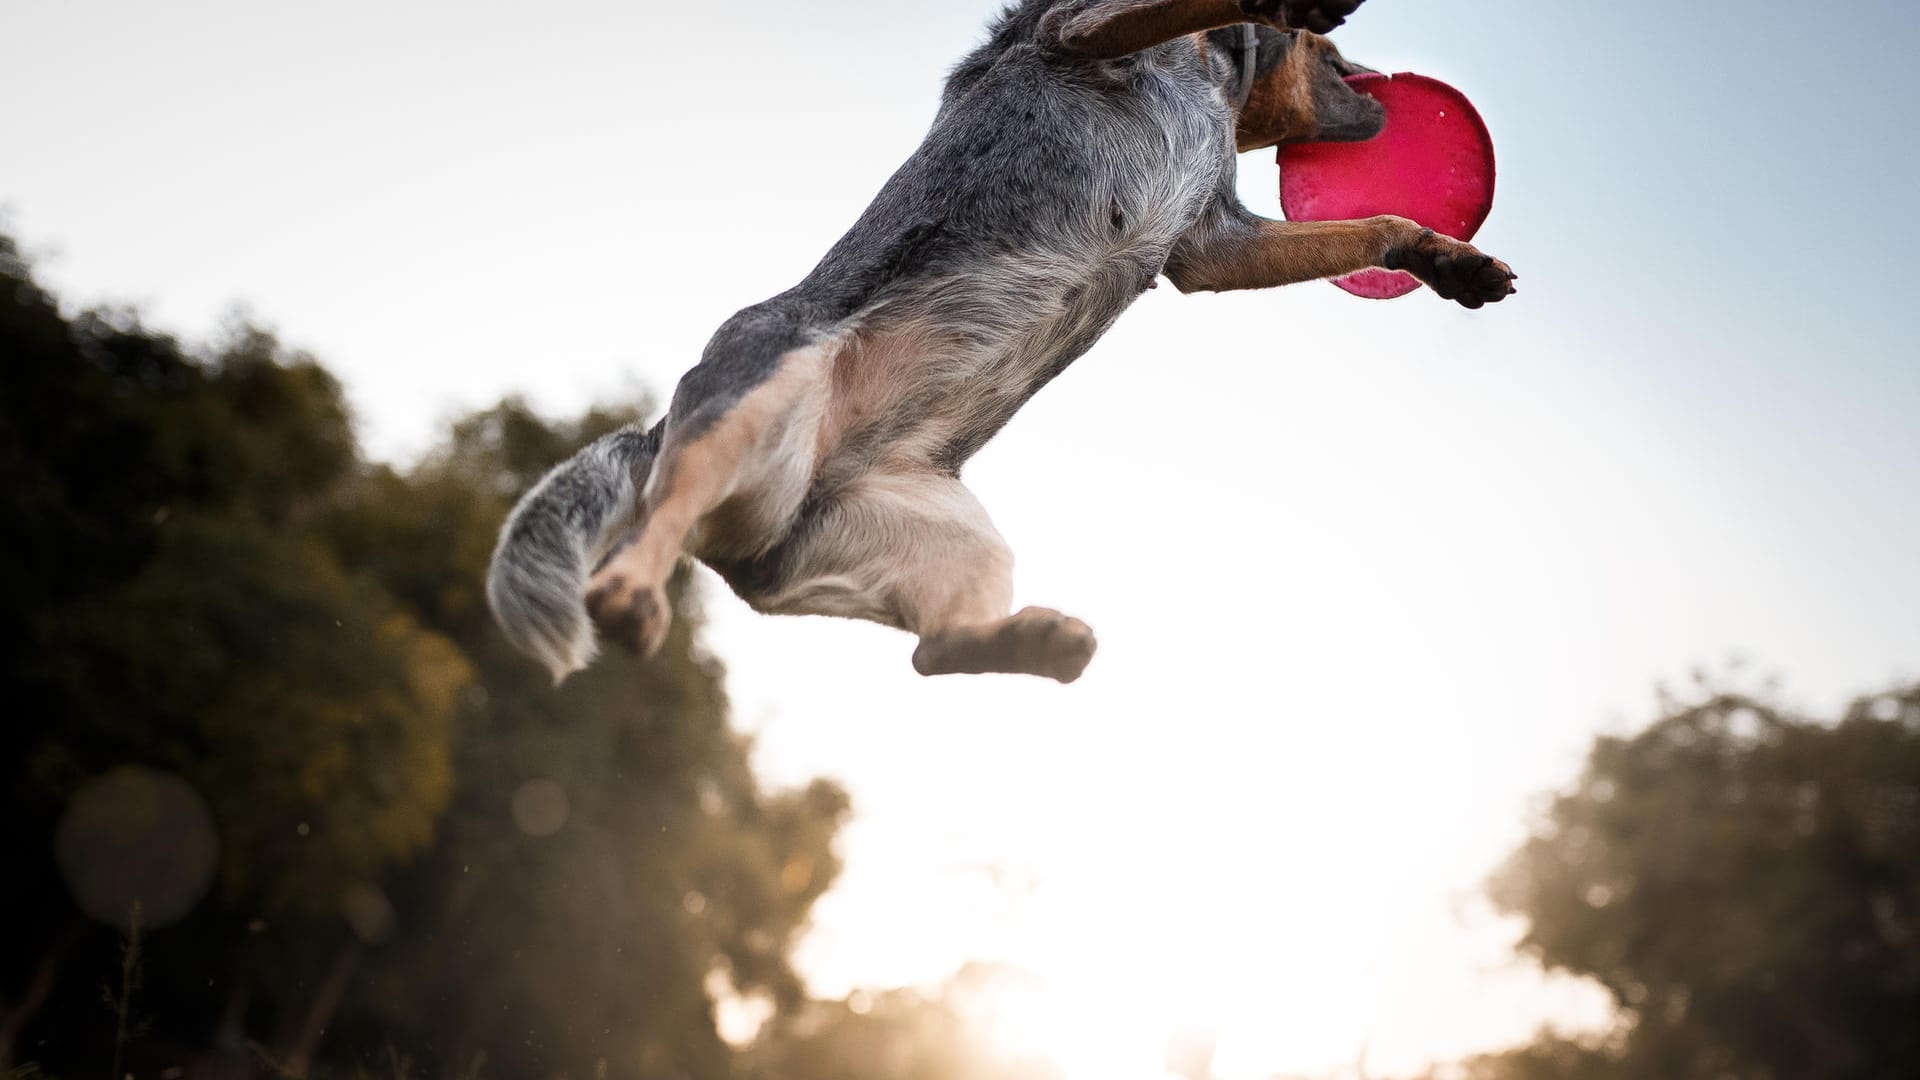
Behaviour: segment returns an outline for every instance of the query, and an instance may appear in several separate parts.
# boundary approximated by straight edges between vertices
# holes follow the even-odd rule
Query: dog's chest
[[[1199,217],[1233,165],[1232,128],[1218,91],[1188,68],[1143,64],[1122,73],[1115,86],[1071,91],[1053,106],[1060,121],[1047,132],[1049,157],[1071,161],[1072,185],[1037,178],[1047,197],[1036,212],[1015,218],[992,206],[993,232],[973,245],[974,256],[947,264],[937,273],[898,282],[857,320],[853,338],[836,363],[832,439],[866,430],[903,457],[955,468],[1004,425],[1031,396],[1090,348],[1160,273],[1175,242]]]
[[[1193,77],[1191,67],[1142,64],[1127,82],[1128,92],[1104,98],[1090,125],[1091,147],[1114,201],[1109,221],[1122,248],[1168,248],[1196,219],[1234,164],[1233,128],[1217,87]]]
[[[1197,221],[1234,166],[1232,128],[1215,90],[1184,71],[1148,67],[1132,73],[1124,93],[1099,96],[1085,106],[1085,125],[1070,149],[1091,162],[1091,182],[1070,195],[1071,210],[1054,230],[1033,234],[1025,247],[992,255],[975,264],[949,295],[957,300],[941,314],[984,330],[975,337],[984,348],[960,401],[984,397],[995,409],[1009,389],[1032,392],[1087,349],[1160,274],[1175,243]]]

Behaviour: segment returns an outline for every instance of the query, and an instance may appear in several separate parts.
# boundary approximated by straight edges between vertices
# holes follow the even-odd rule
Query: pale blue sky
[[[1442,76],[1478,102],[1501,154],[1501,193],[1480,241],[1524,275],[1513,302],[1468,314],[1422,294],[1378,305],[1318,285],[1220,298],[1150,293],[1095,351],[1032,404],[967,474],[1019,556],[1019,600],[1063,607],[1095,625],[1103,653],[1069,689],[1011,680],[920,681],[906,669],[907,641],[871,626],[759,618],[712,588],[713,641],[772,776],[843,775],[862,814],[847,836],[848,867],[801,958],[819,990],[937,979],[970,955],[1026,963],[1059,988],[1055,1028],[1084,1076],[1154,1075],[1163,1029],[1183,1020],[1222,1026],[1222,1071],[1233,1078],[1348,1063],[1368,1039],[1386,1070],[1525,1037],[1540,1017],[1590,1015],[1591,1000],[1504,963],[1506,928],[1469,901],[1482,875],[1516,839],[1538,791],[1566,781],[1593,732],[1645,720],[1653,682],[1740,653],[1785,676],[1791,700],[1818,708],[1920,671],[1920,376],[1909,292],[1920,16],[1906,3],[1848,3],[1808,25],[1806,4],[1717,2],[1658,6],[1372,0],[1337,37],[1361,63]],[[237,300],[343,373],[370,445],[388,456],[416,452],[448,414],[515,390],[556,411],[674,381],[723,317],[804,274],[921,135],[945,68],[977,38],[992,2],[681,5],[575,2],[274,5],[206,0],[153,4],[0,0],[0,203],[68,298],[137,300],[159,324],[194,337]],[[1243,161],[1242,191],[1273,208],[1270,158]],[[976,868],[993,862],[1036,887],[995,890]]]

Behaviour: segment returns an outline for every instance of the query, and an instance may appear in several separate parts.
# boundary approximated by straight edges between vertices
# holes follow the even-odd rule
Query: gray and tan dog
[[[1184,292],[1272,287],[1378,267],[1410,270],[1444,297],[1475,308],[1512,292],[1512,271],[1468,246],[1394,216],[1333,223],[1289,223],[1257,218],[1235,198],[1236,152],[1293,142],[1369,139],[1383,126],[1383,111],[1341,80],[1355,70],[1325,38],[1362,0],[1023,0],[1001,15],[986,42],[952,71],[930,133],[858,221],[795,288],[737,313],[719,329],[656,426],[607,435],[558,467],[525,497],[505,525],[488,580],[492,607],[511,641],[562,677],[593,658],[596,632],[645,653],[660,647],[671,617],[665,586],[683,552],[699,557],[759,612],[860,617],[917,634],[914,667],[923,674],[1008,672],[1075,680],[1094,654],[1094,637],[1084,622],[1040,607],[1011,614],[1011,554],[958,472],[1036,391],[1087,350],[1160,274]]]

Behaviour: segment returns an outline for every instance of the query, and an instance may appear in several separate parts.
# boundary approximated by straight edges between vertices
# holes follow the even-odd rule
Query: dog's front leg
[[[1252,21],[1282,29],[1302,28],[1325,34],[1341,24],[1364,0],[1094,0],[1084,4],[1066,4],[1054,9],[1042,25],[1042,32],[1069,52],[1093,59],[1113,59],[1192,34]]]
[[[1387,215],[1355,221],[1285,223],[1241,214],[1197,226],[1177,243],[1164,272],[1181,292],[1266,288],[1343,275],[1374,267],[1409,271],[1442,297],[1474,309],[1513,294],[1515,274],[1504,262],[1481,253],[1471,245],[1434,232],[1404,218]]]

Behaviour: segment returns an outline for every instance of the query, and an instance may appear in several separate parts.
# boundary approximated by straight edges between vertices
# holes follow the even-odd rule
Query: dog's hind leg
[[[820,423],[829,388],[833,341],[795,344],[797,333],[775,326],[743,329],[738,320],[721,331],[702,363],[682,381],[667,420],[660,452],[639,502],[638,525],[629,540],[611,554],[590,580],[585,605],[602,635],[648,656],[660,647],[672,619],[664,587],[683,551],[749,558],[778,544],[804,501],[816,458]],[[784,347],[769,359],[725,351],[730,346],[765,344],[771,339]]]
[[[1095,638],[1085,623],[1050,609],[1028,608],[1011,615],[1012,555],[977,500],[956,478],[930,470],[868,473],[811,511],[781,547],[751,567],[720,569],[755,608],[769,613],[834,615],[875,621],[917,634],[921,640],[913,655],[914,668],[924,675],[991,672],[1042,675],[1064,683],[1077,679],[1095,652]]]

